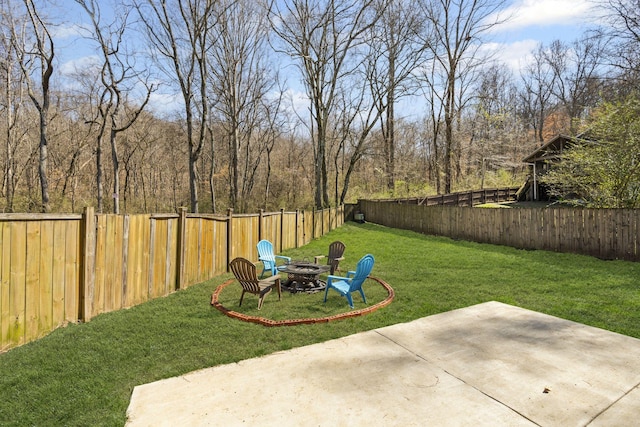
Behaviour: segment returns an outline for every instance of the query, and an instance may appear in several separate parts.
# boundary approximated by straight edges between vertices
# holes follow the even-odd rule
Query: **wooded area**
[[[626,96],[639,86],[640,19],[635,0],[598,0],[600,21],[573,42],[555,41],[531,51],[531,62],[517,70],[492,59],[488,48],[492,31],[509,21],[505,0],[462,2],[454,0],[281,0],[201,0],[67,1],[11,0],[0,2],[0,136],[1,199],[3,212],[81,212],[85,206],[96,206],[97,212],[176,212],[183,205],[193,212],[276,210],[283,206],[328,207],[363,198],[425,196],[469,189],[520,185],[524,180],[522,158],[552,134],[577,134],[600,103]],[[72,49],[87,50],[87,55],[64,61],[63,55]]]
[[[344,206],[318,211],[285,211],[235,215],[230,209],[226,215],[188,214],[184,208],[179,214],[129,215],[96,214],[91,207],[82,214],[0,214],[0,351],[34,340],[69,322],[88,321],[96,315],[133,306],[207,280],[217,275],[226,273],[229,261],[238,256],[257,262],[256,244],[262,239],[271,240],[277,253],[287,249],[302,246],[344,224]]]

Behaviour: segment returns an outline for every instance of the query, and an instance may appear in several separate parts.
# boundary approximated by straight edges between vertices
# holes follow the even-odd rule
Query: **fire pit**
[[[292,293],[302,292],[309,293],[314,293],[325,289],[326,285],[323,281],[319,280],[320,274],[328,272],[331,266],[318,264],[307,261],[293,261],[289,263],[278,267],[278,270],[283,273],[287,273],[288,279],[281,284],[281,288]]]

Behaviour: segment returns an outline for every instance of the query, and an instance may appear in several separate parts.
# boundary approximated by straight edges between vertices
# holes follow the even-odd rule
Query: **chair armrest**
[[[314,256],[314,263],[317,264],[319,260],[326,257],[325,255],[321,255],[319,256]]]
[[[345,259],[345,258],[343,255],[342,257],[336,258],[334,258],[334,260],[339,261],[341,261]]]
[[[355,275],[356,271],[348,271],[346,274],[347,278],[351,278],[350,277]]]
[[[275,258],[278,259],[278,258],[284,260],[289,263],[291,262],[291,257],[279,255],[275,255]]]
[[[262,279],[259,280],[259,283],[268,283],[275,282],[280,280],[280,276],[279,274],[275,274],[277,275],[270,276],[266,278]]]
[[[327,278],[327,286],[331,284],[335,279],[337,281],[342,280],[348,282],[349,282],[353,279],[352,278],[340,276],[332,275],[328,275]]]

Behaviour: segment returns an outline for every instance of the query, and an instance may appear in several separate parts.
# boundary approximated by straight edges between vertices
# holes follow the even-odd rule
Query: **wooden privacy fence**
[[[87,208],[83,214],[52,215],[48,214],[0,214],[0,247],[3,255],[0,264],[0,352],[38,338],[69,322],[88,321],[95,315],[133,306],[227,272],[228,261],[240,255],[257,263],[256,245],[261,238],[271,240],[277,252],[304,245],[343,224],[345,209],[341,207],[315,211],[278,212],[236,215],[230,210],[224,215],[188,214],[184,209],[178,214],[125,215],[95,214],[93,208]]]
[[[640,210],[634,209],[531,208],[493,209],[462,207],[432,206],[431,207],[366,200],[360,200],[358,207],[368,221],[395,228],[406,229],[426,234],[447,236],[452,238],[508,246],[525,249],[536,249],[583,254],[605,259],[619,259],[633,261],[640,261]]]

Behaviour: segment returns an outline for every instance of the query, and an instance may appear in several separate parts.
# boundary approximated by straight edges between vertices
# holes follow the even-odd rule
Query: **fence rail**
[[[583,254],[605,259],[619,259],[633,261],[640,261],[640,210],[636,209],[527,208],[507,209],[484,209],[464,207],[432,206],[405,204],[384,201],[360,200],[357,209],[363,213],[367,221],[395,228],[406,229],[426,234],[447,236],[452,238],[508,246],[525,249],[536,249]]]
[[[272,241],[277,252],[304,245],[338,227],[344,222],[344,206],[324,210],[265,212],[238,215],[229,210],[226,215],[187,214],[183,209],[179,214],[139,215],[95,214],[93,208],[87,208],[82,215],[22,214],[0,214],[0,248],[2,255],[0,266],[0,352],[36,339],[69,322],[88,321],[96,315],[132,306],[206,280],[226,272],[229,261],[239,255],[257,262],[256,244],[263,238]]]
[[[379,199],[375,201],[403,204],[412,204],[426,206],[434,206],[438,205],[447,206],[473,206],[486,203],[496,203],[516,200],[516,195],[519,187],[510,187],[508,188],[501,188],[477,190],[468,191],[422,197],[397,199]]]

